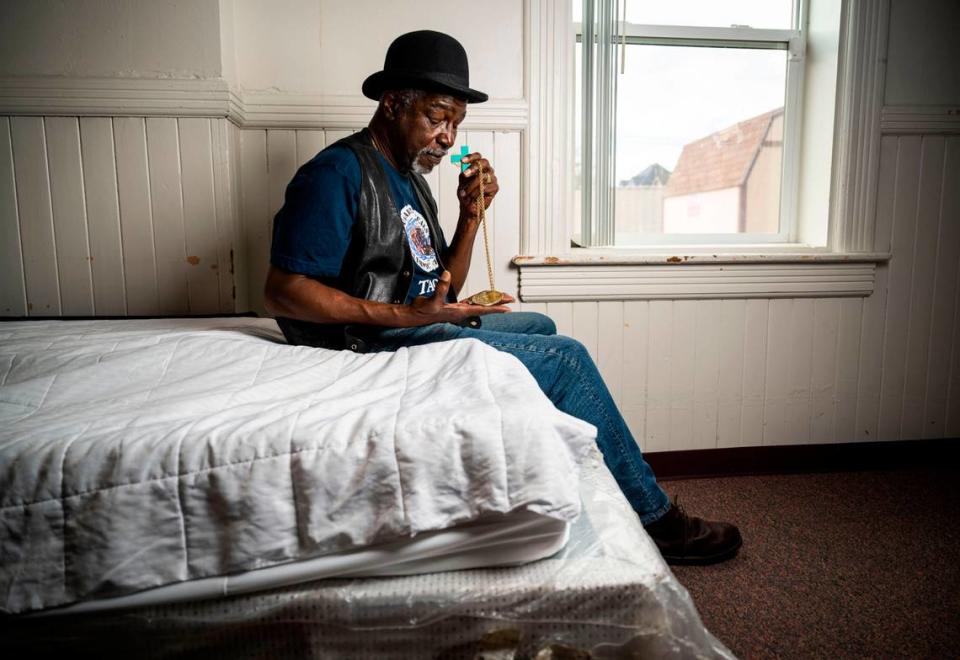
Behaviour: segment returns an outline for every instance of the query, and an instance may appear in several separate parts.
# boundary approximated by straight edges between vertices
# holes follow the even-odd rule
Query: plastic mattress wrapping
[[[319,580],[260,592],[202,601],[174,603],[111,612],[8,619],[0,623],[0,654],[7,658],[36,656],[40,650],[76,657],[248,659],[287,658],[471,658],[475,659],[622,658],[733,658],[731,652],[704,627],[689,595],[664,562],[604,466],[598,451],[587,456],[581,475],[583,513],[571,527],[568,543],[554,556],[519,566],[451,571],[408,576]]]

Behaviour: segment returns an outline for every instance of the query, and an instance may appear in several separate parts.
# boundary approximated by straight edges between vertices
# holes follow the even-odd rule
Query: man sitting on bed
[[[458,224],[450,244],[446,242],[437,219],[437,207],[423,176],[441,163],[454,143],[468,103],[486,101],[487,95],[469,88],[467,56],[461,44],[448,35],[425,30],[401,35],[389,46],[383,71],[372,74],[362,85],[364,95],[380,103],[367,128],[331,145],[301,167],[287,187],[284,205],[275,217],[270,268],[265,289],[266,309],[275,316],[289,343],[359,351],[392,351],[401,347],[471,337],[518,357],[557,408],[598,427],[597,443],[613,475],[667,562],[707,564],[734,557],[742,542],[737,527],[689,516],[661,490],[586,349],[574,339],[557,335],[554,323],[546,316],[530,312],[512,312],[503,304],[485,308],[456,300],[465,281],[478,228],[479,171],[482,166],[486,207],[500,190],[491,164],[477,152],[464,158],[470,168],[461,173],[457,192],[460,206]]]

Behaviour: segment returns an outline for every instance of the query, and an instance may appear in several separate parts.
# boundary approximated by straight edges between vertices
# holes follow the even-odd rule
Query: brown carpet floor
[[[960,658],[960,468],[950,467],[839,473],[755,476],[665,481],[663,485],[691,514],[738,523],[745,541],[737,559],[710,567],[673,567],[677,577],[689,590],[707,627],[741,658]]]

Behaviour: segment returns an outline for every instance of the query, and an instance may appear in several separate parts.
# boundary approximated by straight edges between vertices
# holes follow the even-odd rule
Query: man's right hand
[[[426,325],[431,323],[446,322],[457,324],[464,322],[470,317],[487,314],[510,312],[509,308],[504,304],[484,307],[461,302],[455,303],[447,303],[446,298],[450,287],[451,277],[449,271],[444,271],[440,277],[432,297],[416,297],[409,306],[411,313],[415,315],[418,321],[415,325]]]

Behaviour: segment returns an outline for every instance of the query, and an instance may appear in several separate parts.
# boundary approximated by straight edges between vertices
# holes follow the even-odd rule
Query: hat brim
[[[415,74],[408,74],[380,71],[369,76],[362,85],[362,93],[368,98],[379,101],[382,93],[389,90],[410,89],[421,89],[432,92],[441,93],[446,93],[464,100],[468,103],[479,103],[487,101],[489,97],[484,93],[462,85],[442,74],[419,73]]]

